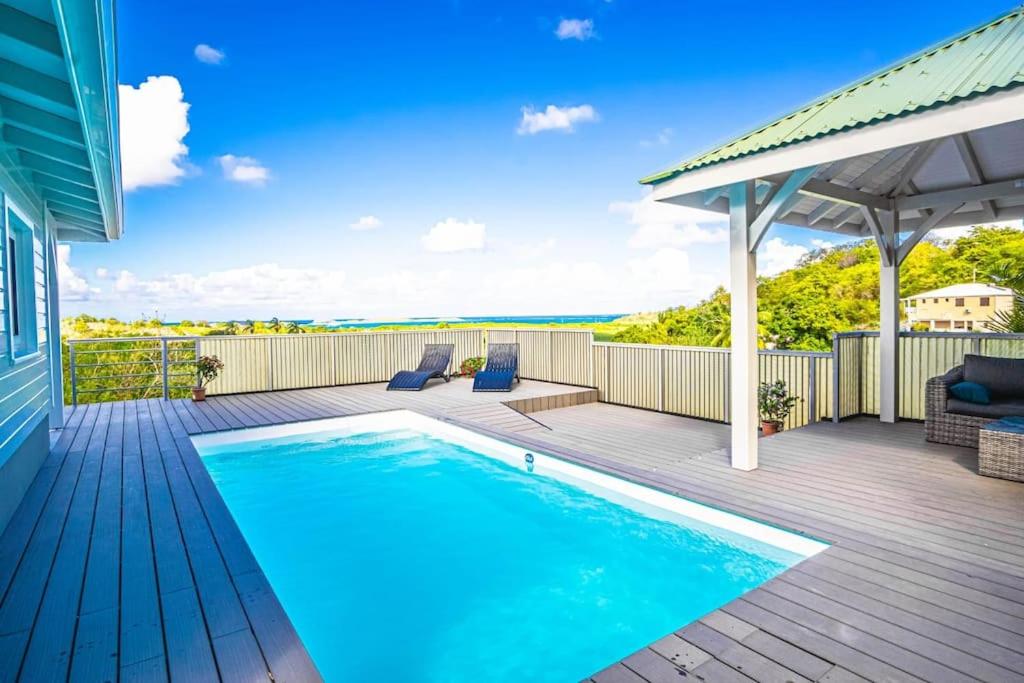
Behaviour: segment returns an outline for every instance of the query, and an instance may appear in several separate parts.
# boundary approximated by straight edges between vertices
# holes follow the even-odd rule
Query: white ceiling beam
[[[909,191],[907,185],[913,182],[914,177],[931,157],[944,139],[938,139],[925,142],[917,147],[910,159],[901,171],[901,175],[890,194],[895,195],[905,194]]]
[[[861,206],[859,209],[862,214],[879,250],[882,262],[884,266],[888,266],[893,265],[893,257],[892,250],[889,246],[885,235],[886,231],[885,227],[883,226],[875,209],[869,206]]]
[[[722,187],[714,188],[704,191],[704,206],[710,206],[723,196],[727,196],[728,192],[728,186],[724,186]]]
[[[953,138],[962,161],[973,185],[977,186],[986,184],[986,180],[982,173],[975,151],[966,133],[957,135]],[[995,220],[995,205],[993,200],[983,200],[981,203],[983,209],[989,216],[991,220]]]
[[[1024,179],[1010,180],[969,187],[951,189],[895,198],[896,208],[901,211],[918,210],[943,206],[954,203],[964,203],[1024,195]]]
[[[805,195],[852,206],[867,206],[884,211],[892,208],[890,199],[858,190],[818,180],[808,180],[799,191]]]
[[[960,208],[963,204],[953,204],[943,207],[939,207],[931,214],[897,247],[896,260],[897,265],[902,264],[909,254],[925,235],[929,232],[940,222]]]
[[[764,203],[764,207],[749,227],[749,237],[748,244],[751,251],[755,251],[764,235],[773,222],[783,217],[800,199],[799,191],[812,178],[818,167],[809,167],[793,171],[784,182],[772,188]]]
[[[864,171],[843,185],[854,189],[865,190],[865,185],[887,171],[906,157],[908,150],[907,146],[890,150],[872,164]],[[837,206],[834,202],[822,201],[824,202],[809,213],[807,219],[808,225],[813,225],[826,217]],[[819,174],[824,178],[825,174]]]

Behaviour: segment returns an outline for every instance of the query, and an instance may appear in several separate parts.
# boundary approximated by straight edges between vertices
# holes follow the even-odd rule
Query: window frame
[[[980,297],[979,306],[983,307],[987,307],[991,306],[991,298],[987,296],[982,296],[984,297]]]
[[[2,219],[3,235],[4,294],[5,302],[4,310],[9,360],[14,363],[39,354],[37,324],[34,239],[35,231],[30,221],[26,220],[9,202],[4,202]]]
[[[963,297],[956,297],[954,302],[954,306],[957,307],[964,307],[965,305],[965,298]]]

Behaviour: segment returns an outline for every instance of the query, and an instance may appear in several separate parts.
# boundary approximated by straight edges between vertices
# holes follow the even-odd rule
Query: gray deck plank
[[[158,670],[166,673],[166,662],[156,568],[142,456],[142,450],[136,402],[130,402],[125,405],[125,415],[122,469],[123,489],[122,558],[120,587],[119,663],[121,676],[130,679],[145,672],[149,675]]]
[[[34,681],[65,681],[69,669],[75,626],[84,579],[106,442],[111,416],[111,404],[103,404],[87,445],[83,463],[53,564],[49,569],[41,604],[33,626],[25,659],[22,665],[22,677]]]
[[[67,412],[67,424],[0,539],[0,680],[14,679],[3,662],[23,663],[22,680],[268,680],[317,680],[319,675],[189,439],[193,433],[405,408],[452,420],[512,442],[565,457],[702,502],[836,542],[835,546],[752,592],[592,676],[592,681],[657,682],[690,678],[712,680],[1024,680],[1024,486],[978,477],[972,452],[923,442],[918,424],[882,425],[863,419],[796,430],[761,442],[761,468],[748,474],[728,468],[728,430],[722,425],[596,403],[523,415],[499,403],[503,396],[471,394],[468,382],[458,380],[417,393],[385,392],[380,384],[213,397],[204,403],[156,400],[120,403],[107,407],[85,406]],[[527,398],[566,390],[539,382],[526,382],[510,397]]]

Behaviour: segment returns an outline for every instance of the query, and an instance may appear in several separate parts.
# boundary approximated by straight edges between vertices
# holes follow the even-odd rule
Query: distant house
[[[1009,289],[981,283],[965,283],[920,293],[903,299],[907,319],[911,326],[924,324],[932,331],[990,331],[989,324],[996,312],[1013,308],[1013,293]]]

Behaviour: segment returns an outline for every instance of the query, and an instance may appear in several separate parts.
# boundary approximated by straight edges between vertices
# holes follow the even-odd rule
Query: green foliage
[[[484,366],[486,360],[482,357],[471,357],[463,360],[460,366],[460,375],[468,377],[474,377]]]
[[[865,241],[812,252],[796,267],[772,277],[760,278],[758,284],[759,309],[758,314],[759,342],[762,347],[805,350],[829,350],[834,332],[878,328],[879,257],[873,242]],[[1020,272],[1024,259],[1024,232],[1010,228],[978,228],[954,242],[924,242],[916,247],[901,267],[901,295],[905,296],[962,282],[979,281],[997,281],[1008,272]],[[729,294],[720,287],[707,299],[694,306],[670,309],[659,314],[656,323],[624,329],[613,336],[615,342],[672,344],[722,347],[730,345],[730,325]]]
[[[758,407],[761,420],[781,427],[791,412],[793,408],[801,399],[790,394],[784,380],[777,380],[771,383],[761,383],[758,389]]]
[[[1002,264],[997,272],[994,279],[998,285],[1010,288],[1013,292],[1013,304],[1011,309],[997,311],[990,325],[993,331],[1005,333],[1024,333],[1024,263],[1020,262]]]
[[[224,367],[224,363],[216,356],[204,356],[199,357],[196,361],[197,387],[201,388],[206,386],[209,382],[216,378]]]

